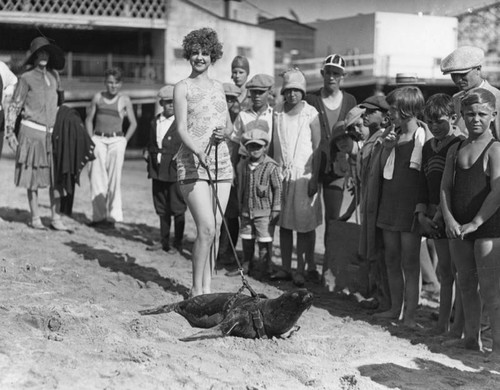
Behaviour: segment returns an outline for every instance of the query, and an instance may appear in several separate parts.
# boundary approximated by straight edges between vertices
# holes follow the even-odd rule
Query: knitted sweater
[[[238,198],[241,214],[252,218],[264,216],[270,216],[271,211],[280,211],[281,205],[281,201],[282,181],[278,164],[267,155],[264,160],[254,169],[250,169],[250,159],[248,158],[241,161],[237,168],[237,178]]]

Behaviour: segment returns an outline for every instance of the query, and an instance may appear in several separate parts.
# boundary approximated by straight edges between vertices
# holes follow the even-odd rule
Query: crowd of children
[[[239,235],[243,251],[243,268],[228,270],[228,276],[246,273],[258,279],[290,280],[297,286],[321,280],[314,257],[317,226],[332,220],[346,221],[356,212],[355,221],[360,224],[359,257],[368,264],[372,295],[378,304],[374,317],[401,321],[408,327],[418,327],[416,314],[420,295],[420,255],[422,236],[432,241],[437,254],[440,291],[439,317],[433,334],[445,334],[468,349],[481,350],[482,307],[486,309],[493,336],[492,359],[500,360],[500,266],[496,264],[500,249],[500,153],[498,112],[500,92],[481,78],[482,51],[472,47],[461,47],[442,60],[442,72],[449,73],[461,92],[452,97],[440,92],[425,99],[416,82],[395,88],[386,96],[378,93],[357,104],[355,97],[339,89],[345,74],[345,60],[337,54],[328,55],[322,66],[323,88],[308,95],[306,80],[300,69],[289,69],[284,73],[280,96],[274,97],[275,80],[271,75],[257,74],[249,79],[250,65],[248,59],[237,55],[230,66],[233,83],[223,84],[208,77],[208,69],[223,53],[215,31],[205,28],[188,33],[183,42],[184,56],[191,64],[191,74],[175,86],[165,85],[157,94],[161,111],[152,122],[148,146],[144,154],[152,184],[153,205],[160,222],[160,241],[147,248],[172,254],[183,250],[185,213],[188,207],[196,223],[197,237],[193,247],[193,295],[209,293],[214,264],[234,266],[234,248]],[[95,156],[90,170],[93,201],[93,225],[122,220],[120,178],[125,146],[137,126],[129,98],[120,94],[121,73],[115,68],[106,73],[106,91],[94,96],[85,125],[95,144]],[[52,54],[46,42],[36,50],[35,65],[43,68]],[[13,132],[15,103],[9,112],[6,138],[14,149],[18,141]],[[281,268],[272,262],[272,241],[278,225]],[[34,195],[30,196],[33,228],[42,228]],[[340,215],[343,193],[349,188],[354,198],[344,214]],[[54,210],[53,229],[66,230]],[[297,266],[292,268],[294,232],[296,236]],[[325,227],[325,241],[332,239],[329,245],[340,245]],[[130,117],[128,131],[121,133],[123,116]],[[174,240],[170,242],[171,218],[174,222]],[[19,139],[21,152],[25,134],[22,127]],[[56,97],[55,87],[51,95],[55,113]],[[323,277],[332,272],[324,262]],[[27,194],[37,191],[30,181]],[[18,174],[16,184],[22,184],[23,175]],[[23,92],[21,82],[14,98]],[[227,223],[221,231],[222,213]],[[24,125],[35,126],[25,118]]]

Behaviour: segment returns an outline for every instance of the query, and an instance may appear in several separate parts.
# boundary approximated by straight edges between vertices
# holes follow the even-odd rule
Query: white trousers
[[[89,166],[90,187],[92,203],[92,220],[97,221],[108,220],[114,222],[118,222],[123,221],[121,190],[121,178],[126,146],[127,142],[125,137],[121,136],[112,137],[108,138],[94,135],[92,139],[95,145],[94,153],[96,158]]]

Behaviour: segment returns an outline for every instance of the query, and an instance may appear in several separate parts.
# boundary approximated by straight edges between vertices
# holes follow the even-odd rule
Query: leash
[[[253,298],[258,298],[258,295],[249,284],[247,280],[244,275],[244,270],[239,260],[234,244],[231,239],[229,239],[230,245],[235,259],[238,266],[238,270],[240,274],[242,282],[242,286],[235,296],[241,292],[245,288],[248,290]],[[217,187],[212,178],[209,167],[205,166],[207,172],[208,180],[210,186],[212,190],[214,201],[215,199],[216,206],[220,213],[222,218],[222,223],[229,238],[230,237],[230,233],[220,202],[217,191]],[[207,146],[205,154],[209,154],[214,143],[212,138]],[[216,163],[216,168],[215,172],[217,178],[217,148],[215,153]],[[214,255],[215,253],[215,241],[213,246],[214,250]],[[215,215],[216,217],[216,210]],[[214,259],[215,262],[215,255]]]

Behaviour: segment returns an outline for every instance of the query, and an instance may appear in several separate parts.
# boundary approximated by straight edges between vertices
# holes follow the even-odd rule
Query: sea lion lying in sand
[[[179,302],[161,306],[154,309],[138,311],[143,315],[166,313],[174,311],[181,315],[194,327],[209,328],[181,340],[185,341],[226,336],[234,336],[252,339],[278,337],[284,335],[292,329],[304,311],[311,306],[314,295],[305,289],[298,289],[283,293],[279,298],[271,299],[231,293],[217,293],[201,295]]]

